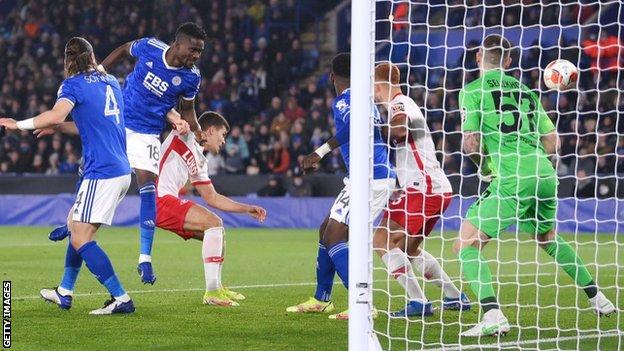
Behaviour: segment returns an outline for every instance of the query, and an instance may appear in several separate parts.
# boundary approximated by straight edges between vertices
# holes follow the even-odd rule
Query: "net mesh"
[[[383,120],[374,126],[384,130],[390,158],[395,161],[401,187],[385,191],[390,197],[390,218],[400,226],[381,219],[373,230],[374,257],[373,278],[374,304],[379,313],[372,328],[384,349],[399,350],[443,349],[602,350],[624,349],[624,318],[617,311],[608,318],[595,315],[586,290],[576,283],[586,281],[580,267],[585,266],[601,293],[619,309],[624,308],[624,188],[622,178],[624,171],[624,101],[620,93],[624,89],[623,6],[619,1],[444,1],[373,1],[376,11],[375,36],[375,64],[392,63],[400,70],[400,80],[392,84],[392,70],[375,70],[377,81],[391,84],[375,86],[375,99]],[[491,113],[484,101],[477,112],[482,146],[488,133],[497,134],[501,130],[487,131],[486,120],[511,126],[515,141],[501,137],[497,148],[488,143],[489,164],[499,179],[490,184],[478,174],[482,172],[461,148],[468,134],[462,131],[462,121],[471,113],[460,99],[460,91],[481,76],[476,56],[484,38],[493,33],[502,35],[512,43],[510,67],[498,74],[511,76],[527,88],[526,95],[505,95],[505,89],[486,90],[487,80],[476,91],[482,100],[493,101],[497,92],[503,96]],[[501,232],[483,248],[477,278],[483,280],[482,264],[489,267],[495,297],[511,328],[507,335],[481,338],[459,336],[484,318],[479,301],[465,274],[466,259],[461,260],[453,247],[469,207],[487,197],[496,197],[494,227]],[[558,183],[551,196],[537,185],[543,169],[534,165],[540,152],[536,146],[528,152],[521,145],[529,135],[541,137],[539,105],[558,132],[559,152],[551,158]],[[574,88],[563,92],[547,89],[543,81],[544,68],[555,59],[566,59],[578,67],[578,82]],[[539,246],[534,235],[547,226],[548,211],[541,208],[530,211],[525,207],[550,199],[556,206],[555,230],[560,239],[555,251],[547,251],[548,243]],[[453,196],[430,235],[420,243],[421,253],[415,247],[435,220],[435,212],[445,208],[448,201],[441,195],[422,195],[426,193],[444,193],[445,186],[435,168],[437,164],[449,180]],[[433,316],[404,316],[392,314],[405,308],[420,295],[433,306]],[[454,297],[457,291],[464,292],[472,302],[470,311],[443,310],[444,297]],[[477,228],[492,231],[491,212],[480,209],[473,212]],[[565,241],[581,260],[571,271],[572,264],[561,258]],[[515,159],[516,179],[505,170],[508,159]],[[404,136],[392,121],[396,118],[408,128]],[[395,98],[392,87],[399,87],[406,98]],[[372,213],[383,209],[371,201]],[[546,225],[532,230],[528,222]],[[407,98],[412,99],[418,107],[414,112]],[[427,212],[419,225],[418,211]],[[423,168],[422,177],[409,171]],[[513,186],[503,189],[505,180]],[[420,112],[425,123],[418,124]]]

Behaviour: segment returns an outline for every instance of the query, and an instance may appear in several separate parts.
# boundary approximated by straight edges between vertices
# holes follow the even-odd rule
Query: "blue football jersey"
[[[334,99],[332,107],[335,124],[337,132],[335,137],[341,143],[340,150],[348,173],[349,165],[349,138],[350,116],[350,89],[346,89],[345,91]],[[374,179],[397,178],[389,160],[389,152],[387,144],[384,142],[378,125],[382,123],[381,117],[377,107],[373,105],[372,110],[372,116],[374,124],[374,142],[373,173]]]
[[[126,138],[123,115],[124,105],[121,88],[116,78],[111,75],[103,75],[94,71],[76,75],[65,79],[59,89],[57,101],[63,99],[68,101],[73,105],[72,116],[80,134],[84,162],[83,177],[89,179],[107,179],[129,174],[131,170],[126,153]]]
[[[201,80],[200,71],[195,67],[191,68],[183,67],[171,67],[166,63],[165,54],[169,47],[163,42],[155,38],[143,38],[134,41],[130,47],[130,54],[137,59],[134,69],[128,76],[125,83],[123,93],[125,108],[124,118],[127,128],[136,132],[144,134],[160,134],[165,126],[167,112],[177,105],[180,97],[189,100],[193,100],[197,94]]]

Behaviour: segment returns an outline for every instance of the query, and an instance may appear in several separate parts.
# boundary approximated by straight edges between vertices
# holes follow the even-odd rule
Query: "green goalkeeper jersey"
[[[460,91],[459,102],[463,120],[462,128],[463,132],[480,132],[482,136],[482,147],[487,157],[488,166],[492,169],[494,175],[501,178],[511,178],[534,175],[542,177],[555,175],[555,171],[543,148],[540,137],[555,130],[554,126],[542,106],[537,95],[514,77],[505,74],[500,70],[489,70],[479,78],[468,84]]]

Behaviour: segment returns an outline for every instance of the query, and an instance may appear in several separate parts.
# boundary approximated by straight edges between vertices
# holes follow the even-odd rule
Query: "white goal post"
[[[383,350],[479,350],[502,349],[525,350],[624,350],[624,3],[619,0],[351,0],[351,102],[350,129],[349,306],[348,343],[350,351]],[[462,150],[462,110],[458,92],[481,75],[475,57],[485,37],[491,34],[500,34],[511,42],[511,66],[501,72],[516,79],[537,96],[526,104],[542,106],[558,132],[559,153],[552,158],[558,182],[555,250],[549,251],[516,223],[499,234],[480,252],[479,265],[488,265],[496,301],[508,319],[511,330],[507,335],[469,339],[459,335],[482,320],[483,310],[463,271],[464,264],[453,246],[467,211],[485,192],[488,185],[478,174],[479,170]],[[374,156],[373,124],[375,65],[385,62],[395,64],[400,70],[400,83],[403,93],[415,101],[424,115],[434,142],[438,161],[453,186],[452,205],[441,216],[433,232],[420,246],[434,257],[453,284],[471,299],[471,310],[449,311],[442,309],[447,293],[410,259],[409,264],[434,310],[429,317],[398,317],[391,314],[406,307],[410,297],[373,250],[373,234],[380,219],[371,217]],[[569,60],[578,69],[578,84],[570,90],[561,92],[550,90],[543,84],[543,72],[547,64],[558,59]],[[513,115],[516,121],[514,133],[520,134],[522,123],[516,115],[528,115],[522,93],[514,106],[511,95],[497,98],[491,95],[501,120]],[[578,283],[582,264],[597,290],[615,305],[616,312],[607,317],[596,316],[590,302],[594,285]],[[570,274],[558,253],[563,245],[574,251],[576,274]],[[385,126],[389,127],[388,112],[379,105]],[[538,219],[536,214],[530,218],[517,215],[515,221]],[[397,145],[390,145],[389,157],[397,151]]]

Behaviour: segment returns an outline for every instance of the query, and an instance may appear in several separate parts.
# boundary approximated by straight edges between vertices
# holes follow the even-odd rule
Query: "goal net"
[[[371,1],[366,7],[354,1],[352,15],[352,88],[358,73],[371,79],[357,78],[358,90],[352,90],[352,118],[357,118],[356,103],[373,100],[383,119],[372,120],[364,136],[351,134],[351,143],[369,141],[371,146],[351,153],[368,152],[364,167],[370,183],[360,188],[369,194],[369,207],[352,213],[350,223],[363,222],[357,229],[370,231],[370,237],[351,235],[351,252],[364,270],[350,287],[350,308],[366,302],[370,306],[353,312],[352,318],[366,318],[366,323],[350,322],[350,349],[362,350],[352,335],[369,335],[368,349],[407,350],[473,350],[498,349],[547,350],[624,350],[624,302],[624,96],[624,5],[619,1],[474,1],[470,0],[402,1]],[[388,204],[383,206],[390,220],[360,217],[375,212],[373,196],[377,196],[373,171],[377,151],[384,147],[399,176],[397,189],[387,189]],[[578,68],[578,80],[573,88],[563,91],[548,90],[543,81],[544,68],[557,58],[570,61]],[[504,336],[463,336],[498,306],[510,329]],[[480,250],[474,247],[485,241],[466,242],[454,248],[463,221],[467,219],[471,226],[493,238]],[[485,38],[496,33],[510,42],[508,63],[504,53],[493,63],[496,52],[480,53]],[[596,316],[595,309],[608,309],[607,301],[614,303],[616,311],[608,316]],[[369,32],[357,26],[365,23],[374,21],[370,45],[365,45]],[[385,146],[372,143],[377,129],[382,132]],[[470,309],[456,300],[459,291],[470,300]],[[555,155],[547,155],[549,140],[559,145]],[[549,139],[548,119],[558,135]],[[483,156],[480,167],[468,153]],[[479,142],[475,152],[466,144]],[[368,277],[369,286],[357,282]],[[363,297],[369,288],[371,301]],[[502,330],[503,320],[495,318]],[[360,59],[367,67],[355,64]],[[351,176],[357,171],[351,164]]]

